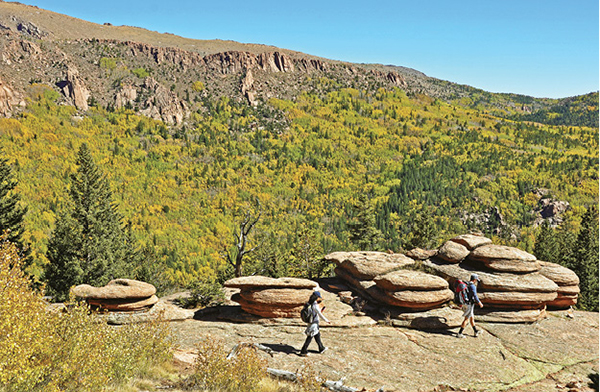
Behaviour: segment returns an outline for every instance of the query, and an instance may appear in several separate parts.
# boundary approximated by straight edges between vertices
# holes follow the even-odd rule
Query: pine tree
[[[537,259],[554,263],[559,263],[560,255],[559,242],[556,231],[550,225],[548,221],[544,221],[540,227],[540,231],[536,238],[534,249],[534,254]]]
[[[578,303],[580,308],[592,311],[598,311],[599,305],[599,284],[598,280],[599,268],[599,233],[598,208],[594,205],[587,209],[582,220],[582,226],[578,235],[574,251],[573,264],[572,270],[580,277],[580,295]]]
[[[27,208],[20,204],[20,196],[13,190],[17,186],[17,182],[12,173],[11,167],[8,163],[7,159],[2,158],[0,161],[0,234],[6,233],[8,241],[15,244],[26,264],[30,264],[29,256],[31,252],[24,242],[22,238],[24,231],[24,217],[27,212]]]
[[[65,300],[71,286],[84,283],[100,287],[115,278],[133,278],[138,253],[132,248],[131,239],[127,234],[121,224],[120,217],[112,200],[112,195],[107,181],[94,162],[87,145],[83,144],[80,148],[77,157],[78,170],[71,177],[70,199],[66,213],[58,217],[55,229],[49,241],[47,255],[49,262],[45,270],[45,277],[49,294],[55,295],[57,300]]]
[[[380,250],[383,237],[382,232],[376,228],[376,218],[375,209],[368,197],[365,194],[361,194],[357,203],[353,206],[354,214],[353,220],[348,224],[350,231],[350,240],[357,246],[359,250],[365,251],[370,250]]]

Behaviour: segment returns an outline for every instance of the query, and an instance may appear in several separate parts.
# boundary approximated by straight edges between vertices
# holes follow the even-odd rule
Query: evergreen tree
[[[432,212],[429,208],[428,211],[421,211],[415,214],[412,220],[411,225],[412,230],[411,231],[406,242],[405,248],[408,249],[420,248],[429,249],[434,246],[437,240],[438,233],[438,229],[432,216],[433,210]]]
[[[380,250],[381,244],[383,237],[381,231],[376,228],[376,216],[374,207],[367,196],[365,194],[361,194],[357,203],[353,206],[354,214],[353,220],[349,223],[350,237],[351,242],[356,245],[358,249],[363,251],[372,250]]]
[[[0,161],[0,234],[7,233],[7,240],[15,244],[26,264],[30,263],[29,257],[30,251],[28,247],[23,241],[22,237],[24,230],[24,217],[28,209],[20,204],[20,196],[14,192],[17,182],[12,173],[11,167],[8,163],[7,159],[2,158]]]
[[[582,220],[582,226],[578,235],[574,250],[573,265],[572,269],[580,277],[580,295],[578,303],[582,309],[593,311],[598,311],[599,305],[599,284],[598,280],[599,268],[599,238],[598,215],[598,208],[594,205],[587,210]]]
[[[107,181],[94,162],[87,145],[83,143],[78,152],[77,159],[78,171],[71,176],[70,198],[66,212],[58,217],[55,229],[49,241],[47,255],[49,262],[45,270],[45,277],[49,294],[55,295],[58,300],[63,300],[67,297],[71,286],[84,283],[96,286],[102,286],[112,279],[119,278],[133,278],[138,253],[132,249],[131,238],[125,231],[121,224],[120,217],[112,200],[112,195]]]
[[[557,240],[557,234],[547,221],[545,220],[540,227],[540,231],[536,238],[533,252],[537,259],[555,263],[560,263],[560,249],[559,247],[560,243],[558,238]]]

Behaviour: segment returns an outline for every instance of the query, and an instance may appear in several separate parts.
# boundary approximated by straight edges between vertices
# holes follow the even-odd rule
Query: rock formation
[[[17,106],[25,107],[25,103],[22,99],[20,95],[7,85],[0,79],[0,116],[6,117],[10,117],[14,108]]]
[[[85,300],[89,304],[102,310],[115,311],[134,311],[147,310],[159,301],[155,294],[156,290],[153,285],[135,280],[127,279],[117,279],[110,281],[105,287],[94,287],[86,284],[75,286],[71,291],[73,295],[77,298]]]
[[[312,293],[314,288],[317,287],[317,283],[306,279],[288,278],[281,278],[277,279],[261,276],[251,276],[247,277],[235,278],[225,282],[224,286],[228,288],[235,288],[240,289],[240,292],[232,296],[232,300],[239,303],[244,311],[248,313],[263,317],[272,318],[284,318],[299,317],[300,310],[307,301]]]
[[[514,322],[529,322],[545,315],[544,309],[548,307],[559,308],[566,308],[576,303],[577,293],[579,292],[577,276],[567,268],[558,265],[537,260],[533,255],[516,248],[491,244],[491,240],[476,236],[460,236],[450,240],[441,247],[437,256],[425,261],[425,265],[431,268],[438,274],[448,280],[452,286],[457,279],[467,280],[473,272],[480,276],[478,288],[479,297],[484,305],[486,319],[501,320],[510,320]],[[448,248],[450,242],[464,244],[471,252],[459,263],[455,262],[458,257],[451,257],[443,249]]]
[[[63,94],[71,100],[77,109],[84,111],[88,110],[88,99],[90,94],[79,76],[78,70],[69,66],[66,71],[65,81],[61,83]]]
[[[169,124],[181,124],[183,121],[188,111],[186,104],[170,91],[151,77],[146,77],[144,81],[143,87],[150,92],[150,97],[144,103],[144,109],[139,113],[158,120],[162,120]]]
[[[362,295],[386,306],[401,308],[410,311],[422,311],[435,308],[451,300],[453,296],[447,281],[441,278],[424,272],[406,269],[416,265],[413,260],[401,254],[391,254],[379,252],[335,252],[325,256],[325,259],[337,263],[334,273]]]

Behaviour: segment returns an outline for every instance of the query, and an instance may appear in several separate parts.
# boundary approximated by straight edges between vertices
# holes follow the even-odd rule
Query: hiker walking
[[[319,354],[329,349],[322,344],[319,327],[319,319],[329,323],[329,320],[322,314],[321,307],[322,297],[319,291],[314,291],[309,299],[308,303],[305,306],[307,310],[301,311],[306,315],[302,315],[303,320],[309,323],[304,333],[307,335],[305,342],[301,350],[300,355],[303,356],[308,356],[308,347],[314,337],[319,349]]]
[[[461,284],[467,286],[459,290],[461,291],[463,305],[462,306],[464,319],[457,336],[459,338],[464,338],[463,331],[469,321],[474,331],[474,335],[475,337],[479,336],[480,332],[475,325],[474,314],[474,308],[476,303],[480,308],[484,307],[477,295],[477,282],[481,281],[477,274],[472,274],[468,283],[464,283],[460,282],[459,285]]]

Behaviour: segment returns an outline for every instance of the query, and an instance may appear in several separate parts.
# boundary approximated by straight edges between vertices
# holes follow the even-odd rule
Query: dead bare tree
[[[243,270],[243,260],[244,256],[250,253],[258,248],[258,245],[247,250],[248,236],[260,219],[262,214],[262,209],[259,201],[256,200],[257,205],[256,212],[249,208],[245,210],[244,217],[240,223],[238,229],[240,230],[234,232],[235,240],[235,249],[231,252],[227,245],[223,245],[223,249],[221,252],[221,256],[234,268],[234,276],[238,277],[242,276]]]

